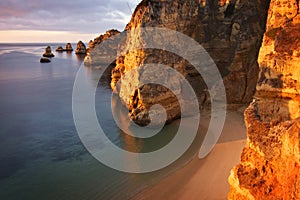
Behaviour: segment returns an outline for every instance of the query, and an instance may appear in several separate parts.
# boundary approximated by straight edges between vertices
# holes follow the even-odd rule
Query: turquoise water
[[[78,57],[74,54],[56,53],[51,63],[43,64],[38,62],[46,44],[0,44],[0,125],[0,199],[14,200],[19,199],[26,200],[41,199],[45,200],[50,199],[81,199],[120,199],[124,200],[128,199],[144,188],[157,182],[190,160],[198,148],[197,143],[180,159],[170,166],[155,172],[144,174],[133,174],[120,172],[107,167],[93,158],[83,146],[76,132],[72,114],[72,91],[76,73],[81,65],[84,58]],[[108,137],[116,144],[124,149],[136,152],[148,151],[160,148],[169,142],[174,136],[178,122],[165,127],[161,133],[150,139],[135,139],[122,132],[116,125],[110,112],[111,107],[111,91],[109,87],[109,79],[102,79],[99,85],[96,96],[96,108],[99,121]],[[93,74],[93,69],[86,68],[87,74]],[[53,50],[60,44],[53,44]]]

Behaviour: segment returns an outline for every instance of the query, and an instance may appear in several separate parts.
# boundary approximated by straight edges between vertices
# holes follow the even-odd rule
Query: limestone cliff
[[[258,73],[257,57],[265,27],[268,5],[269,0],[255,0],[249,1],[243,0],[221,1],[213,0],[209,1],[201,0],[143,0],[137,7],[125,30],[131,30],[140,27],[162,27],[177,31],[185,34],[196,40],[206,49],[217,65],[222,76],[226,89],[228,104],[238,104],[250,102],[254,94]],[[132,87],[139,82],[139,76],[143,73],[139,67],[147,63],[159,63],[168,65],[181,73],[192,85],[197,95],[200,106],[206,106],[210,99],[206,91],[206,87],[199,73],[188,63],[183,59],[171,53],[155,49],[148,49],[146,50],[136,50],[118,58],[116,62],[117,66],[112,72],[112,81],[111,85],[114,91],[118,93],[125,105],[129,108],[131,119],[140,124],[145,125],[150,122],[148,111],[152,104],[160,103],[166,108],[167,114],[167,118],[169,121],[180,116],[180,111],[179,106],[174,94],[165,88],[157,85],[147,85],[137,90]],[[136,32],[133,34],[128,34],[125,46],[132,48],[143,41],[143,36]],[[117,81],[127,72],[135,68],[138,74],[128,81],[122,81],[122,87],[116,85]]]
[[[229,199],[243,200],[243,199],[264,200],[273,200],[280,199],[287,200],[300,199],[300,154],[299,150],[300,128],[300,111],[299,106],[300,100],[299,96],[300,82],[300,28],[299,1],[271,0],[267,22],[267,28],[260,51],[258,60],[260,71],[255,98],[255,102],[251,104],[245,113],[245,121],[247,128],[247,144],[243,151],[240,164],[234,167],[229,178],[231,189],[229,195]]]
[[[99,56],[104,56],[106,55],[117,57],[117,53],[114,53],[114,47],[109,48],[109,45],[105,46],[107,47],[103,49],[99,49],[95,48],[97,47],[103,42],[109,39],[114,40],[114,36],[120,33],[119,31],[115,29],[111,29],[111,30],[106,31],[106,33],[101,35],[93,40],[90,41],[88,45],[87,54],[84,60],[85,67],[86,66],[97,66],[100,64],[104,64],[96,62],[102,59],[99,59]],[[118,43],[118,41],[113,42],[116,43]]]
[[[300,118],[294,120],[277,123],[272,123],[264,122],[259,115],[258,107],[259,105],[255,102],[250,105],[245,112],[245,118],[248,138],[246,146],[243,150],[241,158],[241,163],[233,168],[230,175],[229,180],[231,188],[228,199],[235,200],[296,200],[300,199],[300,153],[299,149],[300,125]]]

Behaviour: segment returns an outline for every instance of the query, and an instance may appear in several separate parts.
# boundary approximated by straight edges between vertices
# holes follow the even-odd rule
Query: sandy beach
[[[246,131],[243,119],[243,111],[238,111],[234,112],[232,111],[227,113],[225,125],[221,136],[217,144],[212,151],[206,158],[202,159],[195,157],[192,161],[182,168],[173,173],[158,183],[147,188],[131,199],[138,200],[148,200],[152,199],[161,200],[172,200],[176,199],[189,200],[225,200],[229,191],[229,185],[227,181],[230,171],[234,165],[238,164],[242,150],[246,143]]]

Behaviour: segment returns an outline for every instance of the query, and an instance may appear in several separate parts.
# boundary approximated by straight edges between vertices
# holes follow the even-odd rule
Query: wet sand
[[[242,110],[234,112],[228,112],[227,115],[225,125],[221,136],[217,144],[209,155],[205,159],[200,159],[196,156],[192,161],[182,168],[173,173],[158,183],[145,189],[134,197],[131,199],[138,200],[172,200],[176,199],[183,200],[225,200],[229,191],[229,185],[227,180],[229,176],[231,168],[239,163],[242,150],[246,143],[246,131],[243,119]]]

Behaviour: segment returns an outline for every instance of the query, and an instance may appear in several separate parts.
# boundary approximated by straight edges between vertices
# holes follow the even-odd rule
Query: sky
[[[131,12],[133,12],[136,6],[141,0],[0,0],[0,43],[7,42],[76,42],[80,40],[87,42],[109,29],[114,29],[123,30],[125,26],[129,21],[131,17]]]

